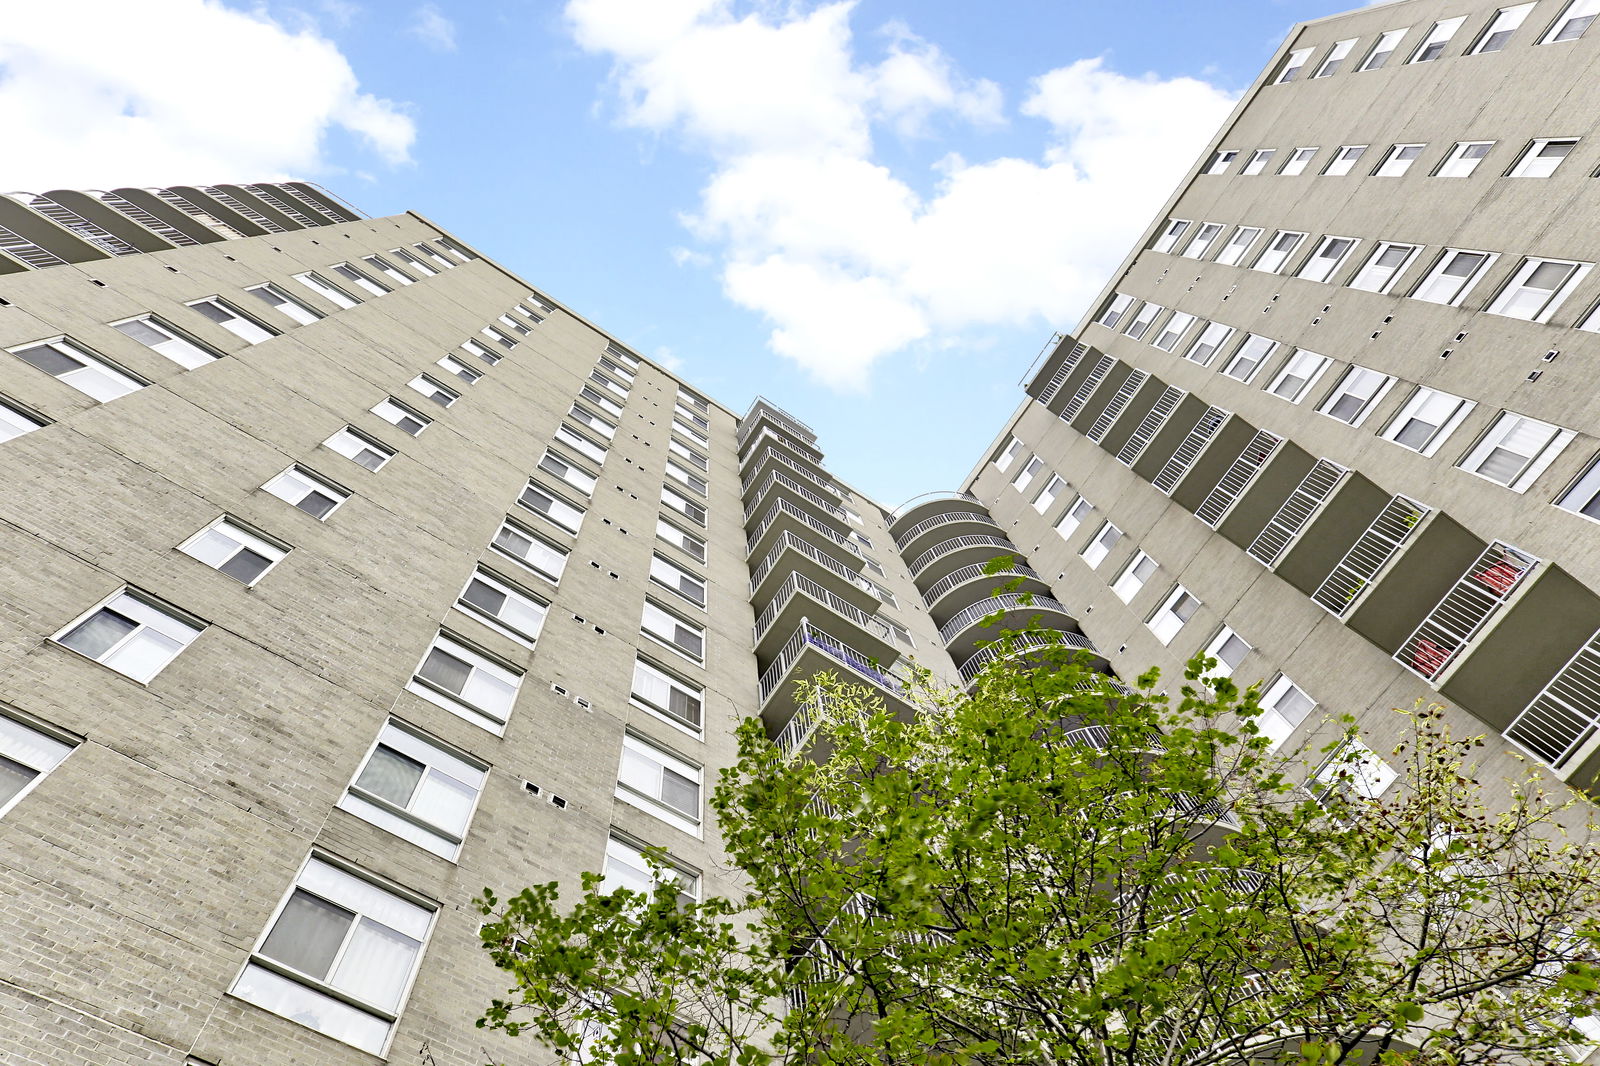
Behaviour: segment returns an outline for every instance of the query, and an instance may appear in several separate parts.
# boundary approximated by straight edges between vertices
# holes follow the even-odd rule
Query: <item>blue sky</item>
[[[736,411],[762,393],[817,428],[834,472],[887,504],[959,481],[1020,397],[1016,381],[1055,329],[1068,329],[1293,23],[1342,9],[1309,0],[927,2],[766,3],[708,0],[571,0],[567,3],[317,0],[222,4],[219,0],[64,0],[11,13],[0,29],[0,118],[12,137],[7,189],[305,178],[321,182],[374,216],[417,209]],[[151,53],[185,57],[187,63],[146,64]]]

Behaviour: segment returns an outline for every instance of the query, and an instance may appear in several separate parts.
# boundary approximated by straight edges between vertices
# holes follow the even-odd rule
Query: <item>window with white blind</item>
[[[1333,802],[1336,797],[1378,799],[1398,776],[1397,771],[1358,738],[1349,736],[1327,756],[1312,774],[1306,786],[1321,803]]]
[[[372,409],[372,413],[411,436],[419,436],[432,420],[397,400],[391,397],[382,401]]]
[[[1361,145],[1343,145],[1338,148],[1322,172],[1324,176],[1340,176],[1349,174],[1369,146],[1361,143]]]
[[[679,595],[701,609],[706,606],[706,582],[701,578],[689,572],[658,555],[652,555],[649,574],[651,580]]]
[[[1475,402],[1437,390],[1418,386],[1383,432],[1383,438],[1427,456],[1434,455],[1447,438],[1475,406]]]
[[[1424,37],[1408,62],[1413,64],[1429,62],[1438,59],[1444,52],[1446,47],[1465,20],[1465,16],[1457,16],[1435,22]]]
[[[570,552],[551,544],[519,524],[507,519],[502,524],[491,543],[494,550],[512,559],[540,576],[552,582],[559,582]]]
[[[623,408],[611,399],[603,395],[588,385],[584,385],[580,391],[580,398],[585,401],[597,407],[606,414],[614,418],[621,418]]]
[[[1142,338],[1156,317],[1163,309],[1162,305],[1146,302],[1130,321],[1124,332],[1132,339],[1137,340]]]
[[[1281,69],[1273,84],[1283,84],[1292,81],[1308,62],[1314,49],[1308,47],[1291,51],[1285,60]]]
[[[1410,264],[1421,249],[1420,245],[1380,241],[1370,256],[1347,285],[1354,289],[1379,293],[1387,293],[1401,274]]]
[[[337,807],[448,860],[456,860],[488,774],[488,766],[463,752],[393,718],[386,723],[369,753]]]
[[[425,375],[420,375],[407,383],[409,387],[423,396],[442,407],[449,407],[460,398],[460,394]]]
[[[1381,69],[1391,57],[1408,30],[1401,28],[1386,31],[1380,35],[1357,69],[1358,72]]]
[[[1108,521],[1104,521],[1094,536],[1079,554],[1091,569],[1097,569],[1123,536],[1123,532]]]
[[[667,486],[663,486],[661,496],[661,503],[698,525],[705,526],[707,519],[707,509],[702,505],[695,502],[684,495]]]
[[[1147,626],[1160,643],[1167,646],[1201,607],[1200,601],[1179,584],[1167,596],[1147,621]]]
[[[558,442],[596,463],[603,465],[608,454],[608,448],[578,432],[575,428],[564,422],[558,426],[553,438]]]
[[[1287,260],[1305,237],[1304,232],[1278,230],[1253,264],[1252,269],[1269,273],[1279,273],[1283,268]]]
[[[1267,687],[1260,700],[1261,714],[1255,720],[1260,733],[1270,739],[1272,749],[1279,747],[1308,716],[1316,706],[1316,702],[1286,676],[1279,673]]]
[[[711,444],[710,437],[695,426],[675,416],[672,428],[674,432],[680,432],[691,440],[703,447],[709,448]]]
[[[685,620],[646,599],[643,609],[641,628],[643,632],[687,656],[698,663],[703,661],[705,648],[703,626]]]
[[[1201,222],[1195,234],[1184,248],[1181,255],[1188,258],[1197,259],[1203,258],[1211,245],[1220,234],[1223,228],[1222,223]]]
[[[1470,176],[1489,152],[1495,142],[1491,141],[1469,141],[1467,142],[1456,142],[1434,173],[1437,177],[1462,178]]]
[[[1258,149],[1253,152],[1241,171],[1241,175],[1248,176],[1262,174],[1276,153],[1276,149]]]
[[[269,283],[264,283],[259,285],[248,287],[246,291],[298,324],[309,325],[324,317],[321,313],[291,296],[276,285]]]
[[[279,335],[277,331],[250,318],[220,299],[213,297],[186,304],[200,315],[250,344],[257,344]]]
[[[513,708],[522,679],[522,673],[440,630],[407,685],[408,690],[484,729],[503,736],[506,721]]]
[[[325,446],[368,470],[378,471],[395,455],[394,451],[372,440],[347,425],[324,442]]]
[[[1330,363],[1328,357],[1297,348],[1288,361],[1266,388],[1269,393],[1294,404],[1300,403]]]
[[[1250,383],[1263,364],[1277,349],[1278,342],[1269,338],[1254,334],[1249,334],[1239,348],[1223,367],[1222,373],[1246,384]]]
[[[27,716],[0,711],[0,817],[11,810],[72,752],[80,740]]]
[[[265,491],[292,505],[319,520],[324,520],[351,496],[350,492],[314,474],[305,468],[297,465],[290,468],[267,482],[263,487]]]
[[[1023,442],[1014,436],[1009,436],[1007,442],[996,455],[993,461],[997,470],[1004,473],[1024,449]]]
[[[702,768],[629,731],[624,737],[616,797],[693,834],[699,835],[701,815]]]
[[[445,355],[434,364],[464,384],[469,386],[475,384],[482,378],[482,374],[458,359],[451,355]]]
[[[665,474],[681,484],[695,494],[703,497],[707,494],[709,485],[707,480],[690,470],[675,459],[669,458],[665,465]]]
[[[1203,654],[1216,660],[1216,665],[1207,672],[1207,676],[1218,677],[1231,677],[1251,648],[1231,627],[1224,625],[1203,650]]]
[[[1382,177],[1392,177],[1403,176],[1420,156],[1426,145],[1419,143],[1397,143],[1391,145],[1373,171],[1373,176]]]
[[[548,605],[486,570],[479,568],[474,573],[458,598],[456,609],[521,643],[531,647],[536,642],[547,615]]]
[[[685,531],[658,516],[656,529],[658,538],[685,552],[694,559],[701,562],[706,562],[706,542],[701,538]]]
[[[703,728],[704,690],[642,659],[636,659],[632,685],[632,697],[636,703],[653,712],[666,717],[674,723],[699,731]]]
[[[187,369],[195,369],[222,357],[220,353],[186,336],[154,316],[147,315],[111,325],[116,330]]]
[[[1213,156],[1204,172],[1208,175],[1215,175],[1224,173],[1239,154],[1238,150],[1219,150]]]
[[[1280,175],[1289,176],[1299,175],[1305,171],[1319,149],[1315,146],[1294,148],[1289,157],[1279,171]]]
[[[595,414],[580,404],[574,403],[570,409],[569,415],[573,420],[602,437],[608,442],[612,441],[617,430],[617,426]]]
[[[1311,76],[1313,78],[1321,78],[1331,76],[1337,73],[1353,49],[1357,39],[1353,38],[1335,42]]]
[[[1315,249],[1295,274],[1297,278],[1325,283],[1358,243],[1356,239],[1328,235],[1323,237]]]
[[[1535,6],[1534,1],[1498,9],[1495,16],[1485,28],[1467,54],[1476,55],[1495,52],[1504,48]]]
[[[1541,45],[1580,39],[1600,12],[1600,0],[1571,0],[1540,40]]]
[[[392,291],[391,287],[375,279],[346,262],[332,265],[330,271],[345,282],[365,291],[374,296],[381,296]]]
[[[1353,364],[1345,372],[1316,410],[1321,413],[1352,426],[1359,426],[1384,397],[1393,384],[1394,377]]]
[[[1458,464],[1460,468],[1518,492],[1525,491],[1554,460],[1575,434],[1569,430],[1505,410],[1501,413],[1485,434]]]
[[[1507,173],[1508,177],[1531,178],[1545,178],[1551,176],[1561,163],[1578,144],[1578,138],[1547,138],[1532,140]]]
[[[1232,335],[1233,328],[1221,322],[1210,322],[1201,331],[1182,357],[1187,360],[1196,362],[1203,366],[1208,366],[1216,354]]]
[[[1055,523],[1054,528],[1063,539],[1070,537],[1093,510],[1092,505],[1081,495],[1077,495],[1065,511]]]
[[[390,249],[390,253],[409,268],[427,277],[436,276],[440,271],[411,252],[401,248]]]
[[[545,517],[559,527],[573,533],[577,533],[585,513],[584,509],[552,494],[531,480],[517,500],[519,504]]]
[[[1112,591],[1122,602],[1129,603],[1143,587],[1148,580],[1159,568],[1155,560],[1142,550],[1137,552],[1111,584]]]
[[[245,527],[223,515],[179,546],[179,550],[248,586],[253,585],[288,554],[288,548]]]
[[[1485,308],[1486,312],[1529,321],[1547,322],[1592,268],[1593,264],[1589,263],[1529,257],[1523,260],[1506,284]]]
[[[675,438],[670,438],[668,444],[669,452],[683,460],[702,472],[709,471],[709,461],[708,457],[696,451]]]
[[[145,387],[145,383],[65,338],[60,338],[11,349],[11,354],[95,400],[103,402],[118,398]]]
[[[699,898],[699,876],[668,859],[657,857],[654,863],[646,859],[643,849],[613,833],[608,839],[600,891],[605,892],[626,889],[652,897],[660,884],[670,884],[676,889],[680,904],[696,902]],[[583,1055],[582,1061],[589,1061],[589,1055]]]
[[[42,418],[5,402],[0,402],[0,442],[10,440],[43,427],[46,423]]]
[[[1116,293],[1108,302],[1097,321],[1102,325],[1108,328],[1115,328],[1133,302],[1134,297],[1128,294]]]
[[[1067,484],[1059,475],[1052,474],[1046,484],[1033,501],[1032,506],[1036,512],[1042,514],[1050,508]]]
[[[1153,250],[1159,252],[1170,252],[1177,242],[1187,231],[1190,225],[1190,220],[1180,219],[1169,219],[1152,245]]]
[[[469,339],[462,342],[459,347],[468,354],[491,366],[496,365],[502,360],[503,356],[484,347],[474,340]]]
[[[1012,487],[1021,492],[1025,490],[1039,471],[1044,468],[1044,460],[1035,455],[1024,464],[1012,481]]]
[[[124,588],[89,612],[79,617],[52,638],[56,642],[139,682],[147,683],[196,639],[206,624],[154,599]]]
[[[1252,245],[1262,232],[1259,227],[1238,226],[1218,255],[1215,262],[1225,265],[1236,265],[1241,262]]]
[[[348,309],[357,306],[361,301],[315,272],[308,272],[294,275],[295,279],[308,289],[341,309]]]
[[[362,256],[362,262],[372,269],[397,284],[403,286],[414,284],[416,280],[400,270],[395,265],[375,254]]]
[[[1566,510],[1594,519],[1600,520],[1600,461],[1592,461],[1584,473],[1557,498],[1556,505]]]
[[[1152,344],[1160,350],[1171,352],[1177,345],[1196,319],[1194,315],[1183,312],[1174,312],[1157,334]]]
[[[1477,281],[1498,256],[1494,253],[1454,249],[1446,249],[1434,266],[1411,294],[1414,299],[1452,306],[1459,305]]]
[[[586,496],[592,495],[597,483],[598,478],[573,464],[551,450],[547,449],[538,463],[538,468],[559,479]]]

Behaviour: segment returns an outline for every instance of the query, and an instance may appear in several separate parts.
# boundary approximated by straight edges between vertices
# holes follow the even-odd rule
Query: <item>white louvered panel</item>
[[[1098,442],[1102,440],[1149,376],[1145,371],[1135,369],[1131,372],[1128,377],[1120,386],[1090,428],[1087,435],[1090,440]]]
[[[254,184],[243,186],[250,192],[286,215],[307,227],[318,227],[326,225],[326,221],[319,218],[313,218],[305,213],[296,206],[278,194],[275,186],[264,184]]]
[[[1169,496],[1177,485],[1188,472],[1200,454],[1230,416],[1230,413],[1215,407],[1209,407],[1199,418],[1153,481],[1154,486]]]
[[[1430,509],[1405,497],[1396,495],[1389,501],[1314,592],[1313,600],[1336,616],[1343,617],[1349,612],[1355,600],[1388,561],[1412,536]]]
[[[1216,527],[1282,443],[1282,438],[1260,429],[1230,466],[1216,485],[1195,511],[1196,515],[1209,526]]]
[[[216,187],[205,187],[200,190],[270,232],[277,233],[286,232],[286,228],[226,191]]]
[[[1116,363],[1115,358],[1107,355],[1102,355],[1091,370],[1088,376],[1079,386],[1060,414],[1061,421],[1069,423],[1079,414],[1089,397],[1104,380]]]
[[[197,246],[200,242],[148,211],[115,193],[104,192],[96,194],[101,201],[164,240],[176,246]]]
[[[76,236],[115,256],[138,254],[138,249],[62,204],[41,195],[30,199],[29,206]]]
[[[1319,459],[1246,551],[1268,567],[1273,566],[1349,471],[1325,459]]]
[[[284,194],[293,198],[308,209],[329,219],[330,224],[338,224],[362,217],[352,211],[352,218],[348,219],[342,216],[334,210],[286,183],[280,183],[274,186]]]
[[[1503,543],[1494,542],[1481,554],[1423,620],[1394,656],[1395,660],[1427,680],[1436,680],[1459,655],[1463,647],[1477,635],[1537,566],[1537,559]]]
[[[1144,449],[1165,424],[1187,393],[1184,389],[1173,386],[1167,386],[1150,411],[1146,414],[1115,458],[1125,465],[1132,466]]]
[[[1081,361],[1088,348],[1085,343],[1076,343],[1066,358],[1042,391],[1037,401],[1046,405],[1051,401],[1073,371]]]
[[[181,195],[170,189],[154,189],[155,194],[165,202],[189,215],[219,234],[230,239],[241,239],[244,235],[236,229],[210,213],[204,211]]]
[[[0,226],[0,250],[36,269],[65,264],[67,261],[7,228]]]
[[[1600,731],[1600,631],[1596,631],[1506,729],[1506,737],[1556,770],[1568,769],[1574,758]]]

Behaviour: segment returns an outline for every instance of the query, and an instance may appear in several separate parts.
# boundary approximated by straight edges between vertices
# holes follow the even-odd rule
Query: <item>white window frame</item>
[[[1256,722],[1261,733],[1269,738],[1271,742],[1269,750],[1274,750],[1282,745],[1318,706],[1316,701],[1284,674],[1279,672],[1265,689],[1260,700],[1261,713]],[[1284,702],[1296,694],[1306,702],[1305,707],[1295,707],[1288,714],[1282,709]]]
[[[1433,456],[1476,406],[1473,401],[1424,386],[1418,386],[1382,432],[1381,438],[1428,457]],[[1412,422],[1435,427],[1417,448],[1399,439]],[[1437,424],[1419,417],[1426,411],[1438,411],[1444,416]]]
[[[1405,175],[1420,157],[1427,143],[1409,142],[1391,144],[1380,161],[1373,169],[1372,175],[1376,177],[1397,177]]]
[[[599,407],[601,411],[613,418],[620,419],[623,413],[623,407],[611,398],[607,397],[586,384],[580,388],[579,399],[587,400]]]
[[[341,262],[330,265],[329,269],[340,277],[376,297],[388,294],[392,289],[361,271],[348,262]]]
[[[433,420],[393,397],[388,397],[380,402],[371,409],[371,413],[410,436],[417,437],[431,425]],[[407,428],[407,423],[415,422],[418,427],[414,430]]]
[[[1422,250],[1423,245],[1380,240],[1346,286],[1361,291],[1388,294],[1403,273],[1408,270]],[[1391,267],[1385,267],[1380,260],[1392,251],[1405,250],[1398,264]]]
[[[248,587],[254,586],[288,555],[291,548],[267,537],[224,514],[178,545],[179,550],[221,573],[234,578]],[[265,564],[260,571],[248,580],[224,568],[245,553],[249,552],[265,560]],[[233,546],[231,551],[217,543],[219,538],[231,541]]]
[[[1025,462],[1011,483],[1012,487],[1020,493],[1025,491],[1037,473],[1046,466],[1042,457],[1035,455]]]
[[[262,485],[262,490],[274,496],[317,521],[325,521],[341,507],[353,494],[349,491],[299,464],[294,464]],[[301,506],[314,496],[319,496],[331,501],[327,509],[320,512]]]
[[[1434,171],[1434,176],[1448,178],[1463,178],[1471,176],[1493,148],[1495,141],[1463,141],[1454,143],[1450,151]],[[1484,150],[1476,155],[1468,154],[1478,147]]]
[[[552,543],[519,522],[507,517],[500,526],[490,544],[490,549],[552,584],[559,584],[570,555],[569,551]],[[518,551],[520,541],[528,541],[528,546]]]
[[[51,637],[53,642],[142,684],[148,684],[198,638],[207,627],[206,623],[156,598],[124,586],[78,616]],[[100,650],[92,652],[68,643],[78,631],[103,612],[111,613],[134,626]]]
[[[1305,146],[1295,148],[1291,151],[1289,157],[1280,169],[1279,174],[1285,176],[1296,176],[1303,173],[1319,150],[1319,146]]]
[[[1600,11],[1600,0],[1570,0],[1537,43],[1544,45],[1582,38]]]
[[[1196,233],[1186,244],[1181,254],[1182,258],[1203,259],[1210,246],[1222,232],[1225,227],[1223,223],[1209,222],[1201,222],[1198,226]]]
[[[1138,550],[1128,562],[1110,585],[1111,591],[1125,604],[1130,603],[1147,582],[1159,570],[1159,565],[1153,557],[1143,550]]]
[[[605,439],[608,444],[614,440],[618,426],[591,411],[578,402],[573,402],[568,414],[588,429],[595,432]]]
[[[361,256],[362,262],[402,286],[407,286],[415,283],[416,279],[412,278],[380,256],[374,253]]]
[[[1273,148],[1255,149],[1239,173],[1243,176],[1252,176],[1262,174],[1275,156],[1277,150]]]
[[[547,447],[537,465],[539,469],[586,496],[591,498],[598,483],[597,476],[583,469],[570,460]]]
[[[1593,521],[1600,521],[1600,458],[1592,461],[1586,468],[1554,501],[1559,508]]]
[[[244,290],[253,295],[292,321],[300,325],[311,325],[325,317],[322,313],[292,296],[275,284],[268,282],[248,287]]]
[[[1005,472],[1024,448],[1023,442],[1013,435],[1009,435],[1007,441],[993,459],[993,464],[999,472]]]
[[[1360,239],[1326,234],[1296,272],[1294,276],[1299,279],[1322,283],[1326,283],[1360,243]]]
[[[1307,350],[1296,348],[1264,390],[1270,394],[1297,406],[1303,401],[1331,363],[1331,358]],[[1292,396],[1279,391],[1289,385]],[[1301,381],[1297,388],[1291,385],[1295,380]]]
[[[1369,144],[1349,144],[1339,146],[1321,172],[1323,176],[1342,176],[1350,173],[1368,148]]]
[[[447,408],[453,405],[460,397],[460,393],[445,386],[428,375],[419,375],[407,383],[409,387],[431,401],[442,407]]]
[[[670,878],[677,891],[680,903],[696,903],[700,897],[701,876],[670,857],[658,860],[656,867],[644,856],[644,846],[635,843],[613,830],[608,839],[599,891],[607,893],[623,888],[653,897],[656,888]],[[581,1061],[587,1061],[590,1057],[585,1053]]]
[[[1218,254],[1215,262],[1224,265],[1238,265],[1247,254],[1250,248],[1263,232],[1262,228],[1240,225],[1235,230]]]
[[[647,597],[644,602],[640,626],[641,632],[654,641],[697,665],[704,665],[706,653],[706,627],[688,620]],[[670,633],[659,631],[651,625],[662,627],[681,627],[695,641],[691,646],[677,643],[680,635],[676,628]]]
[[[1394,384],[1395,377],[1353,363],[1347,368],[1316,410],[1321,414],[1353,427],[1359,427],[1382,401]],[[1346,416],[1336,410],[1346,399],[1353,399],[1357,405]]]
[[[1280,346],[1279,342],[1263,335],[1250,333],[1246,335],[1245,339],[1224,365],[1220,373],[1248,385],[1252,382],[1265,363],[1275,355]],[[1258,347],[1262,349],[1254,361],[1249,364],[1242,374],[1237,372]],[[1261,342],[1260,346],[1254,342]]]
[[[1483,310],[1487,313],[1541,323],[1548,322],[1575,288],[1581,283],[1593,267],[1593,263],[1538,257],[1527,257]],[[1543,267],[1570,268],[1561,282],[1554,289],[1536,288],[1531,284]]]
[[[1499,257],[1498,253],[1470,249],[1446,248],[1424,278],[1411,290],[1410,298],[1450,306],[1459,306]],[[1451,274],[1446,271],[1464,256],[1482,257],[1468,274]],[[1444,300],[1435,297],[1449,293]],[[1445,279],[1460,278],[1455,283]]]
[[[1179,311],[1174,311],[1152,341],[1152,345],[1162,351],[1172,352],[1197,319],[1195,315]]]
[[[197,314],[249,344],[258,344],[280,335],[278,331],[254,319],[218,296],[213,296],[185,302]],[[224,315],[224,319],[215,319],[199,309],[203,306],[207,306]]]
[[[1054,524],[1054,529],[1063,539],[1067,539],[1074,533],[1093,510],[1093,505],[1082,495],[1078,494]]]
[[[1152,251],[1167,253],[1171,251],[1186,232],[1193,220],[1176,218],[1169,218],[1164,229],[1152,244]]]
[[[309,271],[293,275],[294,279],[301,283],[306,288],[332,303],[341,310],[354,308],[362,302],[360,299],[346,292],[314,271]]]
[[[707,524],[708,510],[704,505],[693,500],[669,486],[663,484],[660,502],[683,517],[704,528]]]
[[[1486,54],[1502,50],[1522,25],[1531,11],[1536,6],[1536,2],[1528,2],[1498,9],[1495,14],[1466,54],[1471,55]]]
[[[12,810],[66,759],[81,744],[81,739],[13,709],[0,706],[0,759],[34,774],[8,797],[0,798],[0,819]]]
[[[152,314],[145,314],[109,324],[113,329],[186,369],[197,369],[222,358],[222,353],[196,340]],[[153,342],[135,334],[141,329],[160,335],[160,339]]]
[[[459,346],[462,350],[491,366],[497,365],[505,356],[486,348],[475,340],[470,338],[463,341]]]
[[[1253,648],[1231,626],[1224,624],[1203,649],[1202,654],[1216,659],[1216,666],[1207,672],[1208,677],[1231,677],[1245,657]],[[1245,650],[1238,655],[1238,662],[1230,663],[1223,657],[1222,652],[1234,641]]]
[[[586,510],[551,491],[531,478],[518,497],[517,503],[531,512],[539,515],[559,528],[575,535],[579,532]],[[530,493],[548,500],[548,510],[529,502]]]
[[[1122,318],[1135,299],[1131,294],[1115,293],[1107,303],[1101,314],[1096,320],[1098,324],[1110,329],[1114,329],[1116,325]]]
[[[624,734],[615,797],[698,838],[702,835],[702,815],[704,804],[704,776],[702,767],[685,759],[656,742],[630,730]],[[668,802],[664,795],[668,772],[695,786],[695,809],[691,812]],[[649,767],[640,763],[655,765],[659,780],[653,789],[646,779],[651,773]],[[629,771],[630,755],[634,757]]]
[[[391,449],[373,440],[353,427],[345,426],[323,442],[324,446],[367,470],[375,472],[382,469],[396,453]],[[362,456],[369,454],[373,457],[373,461],[363,461]]]
[[[609,453],[608,447],[586,436],[569,424],[563,421],[554,433],[553,440],[566,446],[598,465],[603,466]]]
[[[1068,487],[1066,482],[1060,475],[1052,473],[1045,485],[1040,491],[1031,504],[1032,508],[1041,515],[1051,507],[1063,489]]]
[[[1432,25],[1408,60],[1408,64],[1414,64],[1434,61],[1444,56],[1446,48],[1467,17],[1463,15],[1440,20]]]
[[[429,644],[406,686],[407,690],[481,728],[498,736],[503,736],[509,717],[514,710],[524,676],[522,672],[476,648],[442,628]],[[452,692],[449,686],[423,673],[435,651],[468,666],[469,670],[459,692]],[[503,698],[490,701],[482,698],[492,693],[504,693]],[[475,684],[479,691],[469,695]]]
[[[1208,175],[1215,175],[1224,173],[1240,153],[1239,150],[1227,149],[1221,149],[1214,153],[1203,174]]]
[[[64,336],[57,336],[12,347],[6,350],[29,365],[98,402],[105,402],[125,396],[144,388],[148,383],[117,366],[98,354],[94,354],[76,342]],[[39,366],[22,354],[42,348],[51,350],[56,356],[80,364],[75,368],[56,373]]]
[[[709,473],[709,458],[693,449],[675,437],[670,437],[668,443],[668,449],[671,454],[687,461],[694,467],[703,473]]]
[[[440,271],[424,261],[411,252],[403,248],[395,248],[389,250],[391,254],[426,277],[438,276]]]
[[[1123,532],[1108,520],[1103,521],[1097,532],[1079,553],[1080,557],[1091,570],[1096,570],[1124,536]]]
[[[549,603],[481,566],[476,568],[453,605],[461,613],[527,647],[534,647],[548,617]],[[504,598],[499,610],[492,610],[468,599],[475,585]]]
[[[8,441],[42,428],[49,423],[43,417],[4,400],[0,400],[0,442]]]
[[[703,612],[707,605],[707,583],[704,578],[687,570],[657,553],[653,553],[648,574],[650,581],[692,604]]]
[[[1218,321],[1211,321],[1201,330],[1183,355],[1183,359],[1196,362],[1202,366],[1209,366],[1223,346],[1231,339],[1234,328]]]
[[[1272,237],[1253,263],[1251,269],[1272,274],[1280,274],[1287,264],[1288,260],[1300,246],[1307,234],[1305,232],[1282,229],[1275,232]],[[1287,242],[1287,247],[1283,248],[1277,247]]]
[[[434,364],[468,386],[475,385],[483,376],[482,372],[477,371],[451,354],[445,354]]]
[[[1381,33],[1355,72],[1382,69],[1386,64],[1408,32],[1409,28],[1390,29]]]
[[[1307,64],[1314,49],[1310,47],[1292,50],[1285,59],[1283,66],[1272,84],[1284,84],[1292,81],[1299,72]]]
[[[1123,333],[1132,340],[1140,340],[1146,333],[1156,317],[1165,308],[1161,305],[1146,301],[1128,323]]]
[[[1575,435],[1573,431],[1510,411],[1502,411],[1484,434],[1457,465],[1467,472],[1519,493],[1524,492],[1545,472]],[[1510,481],[1502,481],[1482,472],[1483,467],[1496,451],[1522,457],[1526,462]],[[1524,431],[1542,433],[1544,438],[1537,446],[1526,452],[1503,447],[1513,435]]]
[[[690,682],[640,656],[636,656],[635,669],[630,688],[630,702],[655,717],[697,737],[702,735],[705,725],[705,689]],[[682,695],[686,712],[681,714],[672,710],[674,692]],[[663,702],[655,693],[666,690],[666,697]]]
[[[692,559],[703,564],[707,561],[707,544],[703,538],[682,529],[658,514],[656,531],[658,539],[685,553]],[[663,532],[663,527],[673,533],[669,536]]]
[[[380,731],[337,804],[338,808],[447,860],[455,863],[482,797],[490,767],[486,763],[401,720],[390,717]],[[423,767],[404,804],[377,792],[360,782],[380,747]],[[427,812],[435,799],[448,799],[453,792],[458,803],[470,792],[461,816],[448,823]]]
[[[1553,137],[1535,139],[1528,144],[1506,173],[1506,177],[1539,179],[1550,177],[1581,142],[1580,137]],[[1564,149],[1552,153],[1552,149]]]
[[[1170,645],[1172,641],[1203,604],[1181,584],[1177,583],[1147,620],[1146,625],[1158,642],[1165,646]]]
[[[1334,42],[1328,53],[1310,77],[1314,79],[1331,76],[1337,73],[1344,60],[1348,57],[1356,44],[1357,38],[1351,38]]]

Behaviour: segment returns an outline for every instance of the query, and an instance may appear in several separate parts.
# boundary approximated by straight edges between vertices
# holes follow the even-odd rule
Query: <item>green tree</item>
[[[892,712],[876,691],[822,675],[806,688],[821,723],[801,758],[784,758],[754,720],[740,729],[739,763],[724,773],[711,801],[729,853],[747,882],[744,898],[682,903],[669,876],[655,893],[601,892],[599,875],[585,874],[578,899],[562,899],[554,882],[502,899],[485,890],[483,944],[511,983],[478,1024],[537,1039],[576,1062],[634,1064],[1073,1064],[1077,1066],[1198,1066],[1243,1062],[1470,1064],[1563,1062],[1595,1000],[1599,845],[1561,833],[1562,808],[1581,801],[1530,771],[1489,811],[1471,762],[1482,738],[1453,738],[1438,707],[1412,708],[1399,779],[1378,800],[1366,797],[1370,752],[1353,743],[1285,758],[1256,729],[1257,697],[1191,663],[1179,696],[1161,695],[1154,670],[1130,691],[1061,648],[1027,648],[1027,657],[996,661],[967,692],[917,683],[913,714]],[[1315,796],[1300,785],[1309,759],[1320,765]]]

